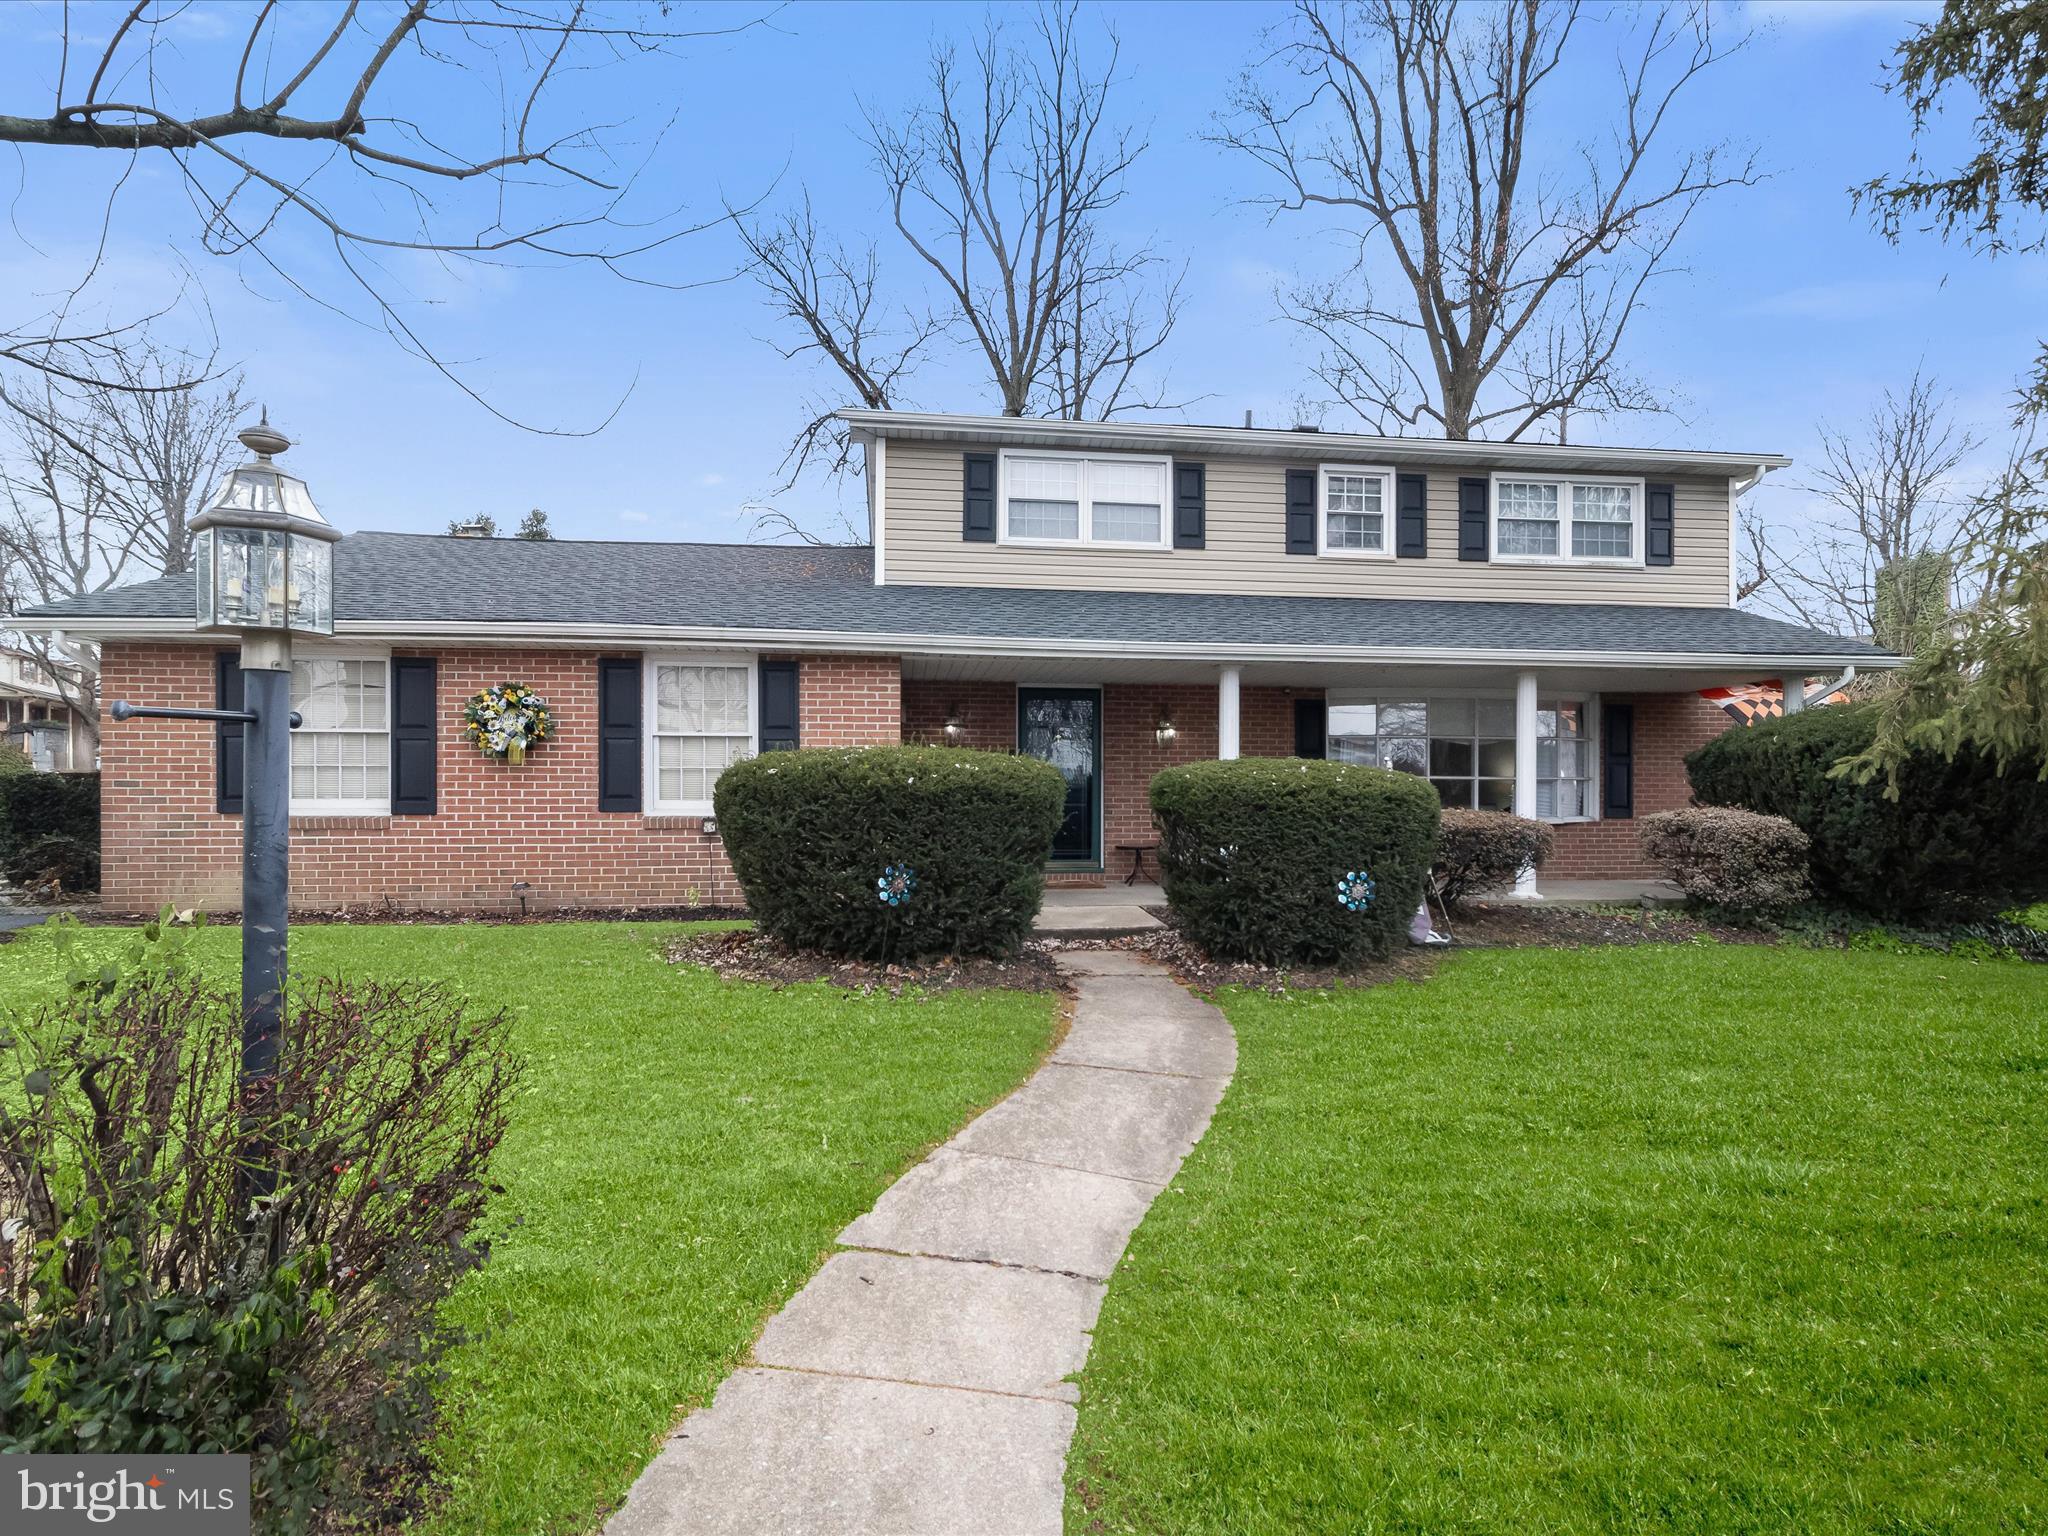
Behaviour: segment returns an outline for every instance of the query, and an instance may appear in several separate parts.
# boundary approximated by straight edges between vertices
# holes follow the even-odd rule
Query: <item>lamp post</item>
[[[195,626],[202,633],[238,635],[244,694],[242,710],[189,709],[115,703],[112,718],[173,718],[241,722],[244,733],[242,900],[242,1088],[245,1113],[259,1105],[273,1079],[281,1029],[286,968],[289,847],[290,728],[298,723],[290,708],[291,646],[293,634],[332,635],[332,546],[339,536],[318,511],[303,481],[282,471],[274,461],[291,443],[268,423],[266,414],[238,436],[253,458],[228,472],[204,510],[194,518]],[[267,1194],[270,1180],[261,1169],[247,1168],[246,1193]]]

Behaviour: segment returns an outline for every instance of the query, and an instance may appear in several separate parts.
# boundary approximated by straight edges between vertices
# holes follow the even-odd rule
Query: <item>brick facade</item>
[[[518,909],[513,883],[524,880],[532,907],[732,904],[741,898],[720,842],[695,819],[597,810],[596,651],[494,649],[438,650],[437,815],[293,818],[291,897],[296,908],[368,907]],[[111,911],[152,911],[165,901],[217,910],[239,905],[239,818],[217,814],[213,728],[205,723],[154,720],[107,726],[102,746],[103,902]],[[847,745],[898,739],[900,665],[894,657],[800,658],[799,707],[806,742]],[[109,644],[102,653],[103,696],[182,706],[214,706],[213,648]],[[480,688],[509,679],[530,683],[550,699],[558,733],[516,769],[480,753],[461,734],[461,707]]]
[[[295,907],[517,909],[520,880],[531,907],[729,904],[741,899],[721,843],[695,819],[597,811],[596,650],[472,648],[438,651],[438,815],[293,818],[292,890]],[[106,727],[102,749],[104,901],[110,911],[151,911],[166,901],[220,911],[239,904],[239,819],[217,814],[213,727],[199,722],[141,721]],[[895,656],[800,657],[800,730],[805,746],[944,740],[944,721],[958,710],[962,745],[992,750],[1015,749],[1016,685],[903,680]],[[1214,684],[1131,684],[1103,689],[1104,873],[1059,880],[1120,880],[1131,870],[1116,845],[1154,840],[1147,789],[1164,767],[1215,756],[1218,698]],[[1693,693],[1610,697],[1635,704],[1636,815],[1689,803],[1682,756],[1729,725],[1727,714]],[[213,647],[109,643],[101,657],[104,697],[199,707],[214,705]],[[479,754],[460,734],[461,706],[479,688],[511,678],[535,685],[554,705],[559,732],[516,769]],[[1547,874],[1556,878],[1634,877],[1651,873],[1637,854],[1633,821],[1561,825]],[[1288,756],[1294,749],[1293,700],[1315,690],[1246,687],[1242,697],[1242,745],[1247,756]],[[1156,740],[1162,715],[1176,726],[1171,742]]]

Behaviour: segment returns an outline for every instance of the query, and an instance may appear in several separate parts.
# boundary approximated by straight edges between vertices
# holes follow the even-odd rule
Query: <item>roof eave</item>
[[[1314,433],[1131,422],[1074,422],[849,408],[835,413],[852,430],[877,437],[1014,446],[1066,447],[1107,451],[1138,448],[1243,457],[1299,460],[1305,457],[1387,459],[1403,464],[1437,464],[1494,467],[1614,468],[1748,476],[1791,465],[1789,457],[1770,453],[1631,448],[1416,438],[1394,438],[1335,432]]]

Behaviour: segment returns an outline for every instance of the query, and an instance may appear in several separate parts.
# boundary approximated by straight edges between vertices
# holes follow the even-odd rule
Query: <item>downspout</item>
[[[1841,676],[1804,692],[1804,702],[1808,704],[1821,704],[1836,691],[1851,685],[1857,676],[1857,667],[1853,664],[1848,664]]]

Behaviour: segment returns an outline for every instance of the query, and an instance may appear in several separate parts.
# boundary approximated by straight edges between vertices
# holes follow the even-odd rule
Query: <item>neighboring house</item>
[[[738,893],[708,812],[720,769],[754,751],[914,740],[1028,752],[1058,763],[1072,787],[1053,867],[1062,881],[1120,879],[1151,832],[1147,785],[1165,765],[1221,755],[1322,756],[1386,763],[1429,776],[1449,805],[1516,808],[1557,824],[1556,876],[1642,874],[1632,818],[1687,802],[1682,755],[1731,723],[1700,690],[1896,664],[1869,645],[1739,612],[1731,604],[1733,503],[1781,459],[1770,455],[1447,442],[1293,432],[846,411],[866,455],[872,548],[517,541],[358,532],[336,547],[333,641],[298,645],[292,889],[303,905],[508,906],[522,881],[531,900],[604,906],[734,900]],[[237,900],[237,728],[150,720],[108,729],[103,744],[105,899],[116,909]],[[235,651],[192,632],[189,574],[85,597],[30,616],[102,644],[103,697],[159,704],[232,705],[240,693]],[[510,679],[536,686],[552,703],[559,733],[516,768],[483,756],[463,738],[461,708],[477,689]]]
[[[0,741],[26,750],[37,768],[46,772],[93,769],[91,737],[67,702],[52,673],[36,657],[13,647],[0,645]]]

